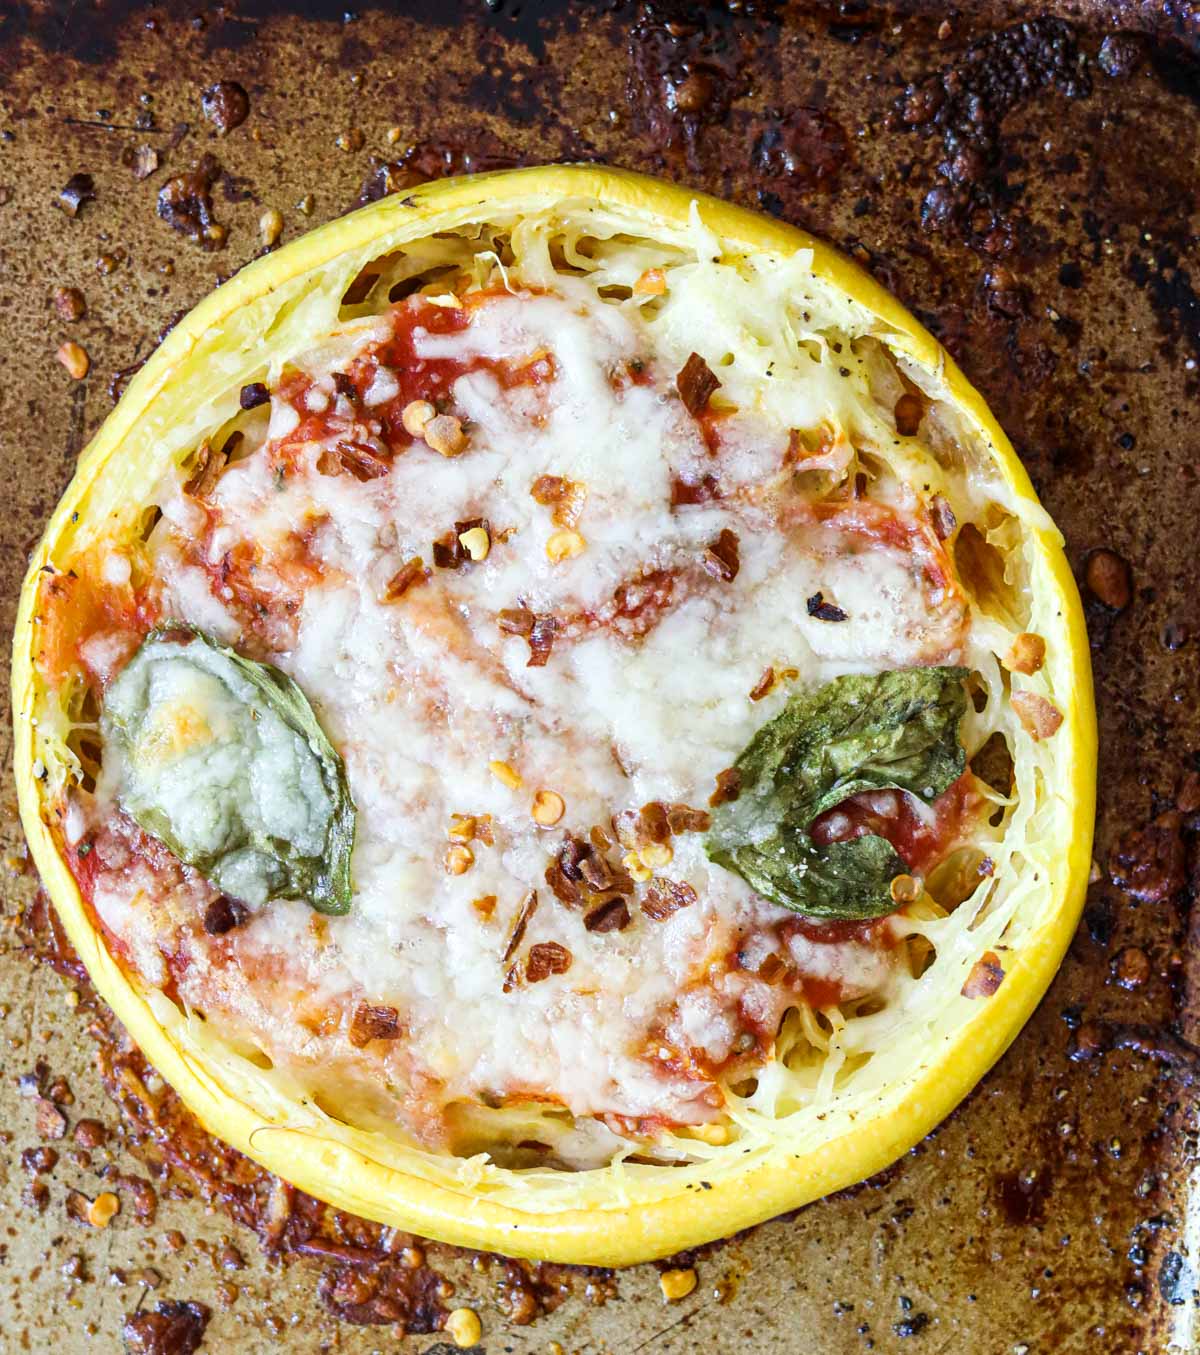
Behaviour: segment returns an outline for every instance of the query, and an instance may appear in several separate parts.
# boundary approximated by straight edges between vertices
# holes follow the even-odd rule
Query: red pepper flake
[[[372,480],[387,474],[390,469],[390,464],[377,449],[364,442],[353,440],[339,440],[336,445],[336,453],[343,467],[360,482]]]
[[[535,616],[529,609],[522,607],[514,609],[503,609],[497,615],[497,623],[500,630],[504,633],[527,638],[532,631],[535,621]]]
[[[1011,703],[1026,731],[1037,741],[1052,737],[1063,723],[1063,715],[1053,703],[1040,695],[1027,690],[1013,692]]]
[[[615,879],[614,871],[606,859],[589,844],[583,844],[587,853],[581,857],[578,867],[583,879],[591,890],[599,895],[613,888]]]
[[[676,379],[677,390],[686,409],[694,416],[698,415],[707,405],[713,393],[720,387],[720,383],[701,356],[693,351]]]
[[[432,555],[434,565],[439,569],[458,570],[468,557],[456,533],[448,532],[433,542]]]
[[[749,699],[756,702],[770,694],[775,684],[775,674],[773,666],[767,666],[749,694]]]
[[[935,495],[929,505],[930,517],[936,534],[940,540],[947,540],[955,531],[957,527],[957,518],[947,500],[942,495]]]
[[[351,405],[358,405],[360,398],[358,388],[348,374],[335,371],[332,375],[332,381],[337,394],[346,399]]]
[[[353,1014],[348,1034],[349,1041],[356,1048],[362,1049],[373,1040],[394,1040],[400,1033],[399,1013],[395,1007],[381,1005],[372,1005],[362,1000],[357,1006]]]
[[[207,439],[201,443],[196,456],[195,468],[192,475],[183,487],[183,492],[190,497],[202,501],[206,500],[214,489],[226,463],[226,459],[223,453],[216,453]]]
[[[243,925],[249,916],[248,911],[242,903],[223,894],[206,907],[203,922],[204,931],[209,935],[216,936],[223,935]]]
[[[545,942],[532,946],[526,961],[525,975],[528,982],[533,983],[540,982],[552,975],[565,973],[571,967],[572,959],[571,952],[557,942]]]
[[[20,1156],[20,1162],[23,1169],[31,1175],[37,1175],[53,1171],[59,1160],[58,1152],[53,1147],[43,1146],[41,1147],[25,1149]]]
[[[473,562],[461,539],[463,535],[472,530],[481,529],[491,537],[490,524],[487,519],[477,517],[471,519],[456,521],[452,532],[448,532],[434,542],[432,551],[434,563],[438,568],[455,570]]]
[[[550,862],[545,871],[545,879],[557,900],[569,907],[576,907],[582,902],[582,891],[576,879],[572,879],[564,868],[561,857]]]
[[[765,957],[758,967],[757,975],[761,980],[769,985],[778,984],[789,968],[785,961],[777,954],[772,952]]]
[[[622,930],[630,924],[631,916],[627,905],[623,898],[617,897],[597,905],[584,918],[584,926],[588,931],[596,933],[605,933]]]
[[[718,773],[715,779],[716,783],[714,791],[709,800],[709,805],[714,808],[724,803],[735,801],[739,797],[741,786],[741,773],[735,768],[729,768]]]
[[[560,476],[544,475],[538,477],[532,484],[530,494],[539,505],[553,507],[552,521],[554,525],[565,528],[572,528],[576,525],[586,498],[586,489],[582,484]]]
[[[721,494],[718,482],[713,474],[705,474],[700,480],[688,480],[676,475],[672,477],[670,503],[672,508],[709,502],[720,498]]]
[[[808,615],[817,619],[828,622],[842,622],[848,619],[845,611],[833,604],[825,601],[823,593],[819,591],[807,599],[806,604]]]
[[[398,600],[414,586],[430,578],[430,572],[424,565],[423,559],[419,556],[410,558],[392,578],[386,586],[383,601],[390,602]]]
[[[557,619],[549,614],[536,617],[528,638],[530,654],[526,667],[540,667],[545,666],[550,656],[558,627]]]
[[[638,812],[638,824],[637,829],[640,846],[651,842],[661,844],[667,842],[672,834],[666,807],[662,802],[652,801],[644,805]]]
[[[729,529],[723,529],[718,538],[707,547],[702,558],[703,567],[712,576],[724,582],[731,582],[738,574],[740,566],[738,535]]]
[[[523,940],[528,924],[538,906],[538,896],[536,891],[530,890],[525,896],[516,918],[502,957],[502,963],[506,964],[510,961]]]
[[[677,803],[667,806],[667,814],[669,829],[672,834],[680,834],[688,832],[705,832],[711,827],[711,815],[705,810],[693,808],[685,804]]]
[[[666,877],[656,877],[648,886],[641,903],[643,913],[653,921],[662,921],[678,911],[696,902],[697,898],[696,892],[688,883],[673,881]]]
[[[961,995],[969,999],[994,996],[1006,975],[995,952],[987,951],[973,966],[961,990]]]

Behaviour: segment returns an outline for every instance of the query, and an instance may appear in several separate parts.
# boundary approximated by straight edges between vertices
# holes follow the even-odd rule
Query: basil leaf
[[[189,625],[171,622],[151,632],[109,688],[101,715],[106,774],[115,780],[121,804],[141,826],[224,892],[255,906],[274,898],[303,899],[322,913],[345,914],[351,905],[350,863],[357,821],[343,762],[327,738],[301,689],[275,666],[250,661]]]
[[[709,858],[740,875],[758,892],[775,903],[810,916],[847,919],[875,917],[894,911],[889,882],[907,868],[886,839],[869,834],[847,842],[817,845],[806,831],[817,816],[863,790],[895,788],[931,802],[962,774],[967,759],[957,733],[966,705],[963,668],[931,667],[838,678],[813,692],[795,695],[779,715],[758,731],[734,764],[741,777],[739,798],[716,807],[705,845]]]

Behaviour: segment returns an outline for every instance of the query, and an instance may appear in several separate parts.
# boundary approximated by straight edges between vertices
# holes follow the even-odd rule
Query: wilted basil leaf
[[[811,693],[795,695],[777,717],[760,729],[734,764],[742,779],[739,799],[717,806],[705,845],[709,858],[740,875],[763,897],[808,916],[850,919],[880,916],[893,911],[889,882],[907,867],[886,839],[870,834],[845,842],[817,845],[806,831],[817,816],[859,792],[872,789],[897,789],[931,802],[962,774],[967,760],[957,730],[966,708],[963,667],[933,667],[840,677]]]
[[[100,722],[105,741],[105,774],[114,777],[120,803],[140,825],[227,894],[257,906],[272,898],[303,898],[321,912],[347,913],[351,902],[350,862],[357,820],[342,760],[329,742],[301,689],[278,668],[244,658],[191,626],[171,622],[150,633],[107,692]]]

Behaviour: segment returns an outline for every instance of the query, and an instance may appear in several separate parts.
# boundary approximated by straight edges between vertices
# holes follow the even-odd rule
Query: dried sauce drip
[[[212,189],[222,172],[219,162],[211,154],[205,154],[192,171],[172,177],[159,191],[157,202],[157,215],[174,230],[210,249],[221,248],[225,242],[226,228],[214,219]]]
[[[1183,833],[1183,815],[1173,808],[1160,815],[1143,828],[1132,830],[1122,838],[1113,856],[1110,872],[1113,883],[1142,903],[1160,903],[1178,894],[1186,883],[1186,849]]]
[[[1005,177],[1001,124],[1019,106],[1045,89],[1054,89],[1069,99],[1089,96],[1091,85],[1071,26],[1060,18],[1043,16],[992,33],[969,46],[954,62],[908,86],[896,105],[894,121],[897,126],[940,132],[945,157],[938,167],[939,182],[927,192],[921,207],[921,222],[930,230],[964,230],[972,244],[979,245],[997,228],[1011,195]]]
[[[416,143],[395,160],[376,159],[362,185],[356,204],[362,206],[390,195],[407,191],[433,179],[512,168],[532,162],[530,158],[500,142],[493,133],[481,129],[474,135],[459,141],[449,139]]]
[[[203,1304],[193,1302],[161,1301],[155,1304],[153,1311],[140,1312],[127,1317],[122,1327],[122,1335],[127,1355],[192,1355],[200,1348],[212,1311]]]
[[[751,151],[753,165],[771,185],[759,191],[759,204],[774,214],[791,218],[804,215],[804,198],[815,190],[828,191],[834,187],[839,173],[850,157],[850,145],[845,130],[826,112],[818,108],[801,106],[785,112],[779,109],[768,109]]]
[[[629,57],[628,96],[653,145],[664,148],[669,159],[678,159],[681,149],[689,163],[696,164],[699,134],[704,126],[724,121],[734,100],[747,91],[749,83],[743,72],[742,35],[749,30],[748,22],[718,14],[715,8],[669,3],[642,6],[638,19],[629,30]]]
[[[204,1203],[221,1208],[234,1222],[255,1232],[270,1257],[305,1256],[326,1264],[317,1287],[322,1304],[336,1317],[354,1325],[396,1325],[412,1336],[441,1331],[453,1286],[426,1259],[430,1245],[331,1207],[283,1182],[203,1130],[168,1086],[152,1096],[145,1085],[151,1072],[141,1052],[130,1047],[109,1008],[96,1002],[85,970],[72,950],[45,895],[41,891],[23,916],[19,936],[34,957],[77,983],[90,1034],[97,1043],[98,1066],[107,1093],[120,1110],[128,1146],[156,1172],[198,1194]],[[613,1292],[612,1272],[601,1268],[577,1268],[507,1262],[500,1304],[522,1325],[559,1306],[576,1276]],[[182,1339],[202,1335],[209,1314],[201,1305],[168,1303],[127,1318],[123,1333],[131,1351],[165,1355],[197,1350],[197,1345],[175,1347],[147,1344],[167,1333]],[[138,1221],[148,1221],[153,1188],[142,1179],[122,1174],[116,1181]],[[80,1119],[73,1134],[78,1149],[93,1149],[108,1141],[108,1133],[96,1120]],[[43,1063],[28,1078],[32,1095],[56,1089]],[[471,1258],[484,1267],[495,1259],[456,1248],[437,1248],[445,1256]],[[35,1210],[49,1203],[49,1189],[39,1180],[41,1205],[30,1198]],[[91,1202],[79,1193],[80,1218],[85,1218]]]

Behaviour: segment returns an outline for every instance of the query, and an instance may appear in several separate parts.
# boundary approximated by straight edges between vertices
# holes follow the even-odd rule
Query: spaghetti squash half
[[[628,1264],[717,1238],[863,1178],[896,1159],[950,1110],[1003,1051],[1047,986],[1076,924],[1090,861],[1095,735],[1085,630],[1059,537],[1001,431],[939,345],[869,278],[802,232],[676,187],[606,168],[556,166],[433,183],[335,221],[241,271],[174,328],[87,449],[30,565],[15,635],[16,770],[25,829],[48,891],[101,994],[205,1126],[289,1181],[342,1208],[447,1242],[569,1262]]]

